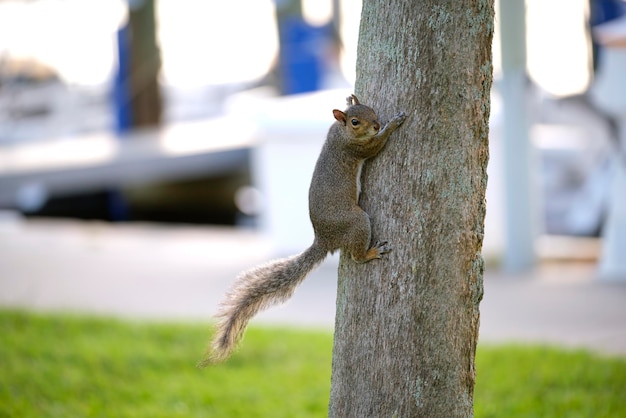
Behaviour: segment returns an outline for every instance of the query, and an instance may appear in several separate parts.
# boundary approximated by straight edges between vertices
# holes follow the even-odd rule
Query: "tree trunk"
[[[405,111],[409,118],[392,136],[385,149],[364,167],[361,205],[371,218],[373,240],[388,240],[394,250],[384,259],[358,265],[342,253],[339,270],[337,308],[329,417],[473,417],[474,361],[479,321],[479,303],[483,294],[483,260],[481,255],[485,209],[485,192],[487,181],[489,98],[492,78],[491,45],[493,26],[493,0],[364,0],[358,49],[356,94],[361,102],[375,108],[383,122],[399,111]]]
[[[158,81],[158,76],[161,65],[160,51],[157,42],[157,35],[155,15],[155,0],[145,0],[130,8],[129,13],[129,19],[131,30],[131,91],[132,123],[134,127],[155,126],[160,124],[162,109],[161,96]]]

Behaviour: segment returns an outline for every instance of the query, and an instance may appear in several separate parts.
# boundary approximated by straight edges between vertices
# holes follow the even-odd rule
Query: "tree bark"
[[[335,336],[329,417],[473,417],[474,361],[479,322],[479,304],[483,294],[483,260],[481,254],[484,226],[488,152],[488,125],[492,76],[491,43],[493,28],[493,0],[364,0],[358,49],[356,93],[362,103],[372,106],[383,122],[399,111],[405,111],[409,118],[392,136],[385,149],[364,167],[360,204],[371,217],[373,241],[388,240],[394,250],[384,259],[358,265],[342,253],[339,270]]]

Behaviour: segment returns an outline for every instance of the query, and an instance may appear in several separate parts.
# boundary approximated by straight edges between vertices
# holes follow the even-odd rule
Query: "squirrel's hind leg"
[[[370,248],[365,252],[364,256],[356,258],[353,252],[352,256],[353,260],[359,263],[364,263],[370,261],[374,259],[380,259],[385,254],[391,251],[391,247],[387,241],[377,242]]]
[[[364,263],[372,260],[381,258],[383,254],[387,253],[392,250],[387,241],[377,242],[374,246],[370,247],[371,235],[371,227],[369,217],[365,211],[359,209],[354,215],[354,221],[350,223],[351,228],[347,235],[347,241],[344,248],[349,252],[353,260],[359,263]]]

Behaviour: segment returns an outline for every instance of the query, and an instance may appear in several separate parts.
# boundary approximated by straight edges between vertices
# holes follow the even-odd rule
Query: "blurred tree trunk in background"
[[[302,17],[302,0],[275,0],[276,8],[276,13],[277,21],[281,21],[285,18],[294,17]]]
[[[488,152],[488,125],[492,76],[491,43],[493,28],[493,0],[364,0],[359,36],[356,93],[362,103],[372,106],[384,122],[399,110],[407,113],[407,120],[392,136],[385,149],[364,168],[361,204],[372,220],[373,240],[388,240],[393,249],[384,260],[358,265],[342,253],[338,281],[337,310],[329,417],[473,417],[474,363],[479,323],[479,306],[483,293],[483,260],[481,254],[484,226]]]
[[[157,42],[155,14],[155,0],[145,0],[131,3],[129,9],[129,18],[131,38],[131,80],[130,91],[132,115],[132,123],[134,127],[153,126],[160,124],[162,109],[161,96],[158,81],[158,77],[161,65],[160,51]]]

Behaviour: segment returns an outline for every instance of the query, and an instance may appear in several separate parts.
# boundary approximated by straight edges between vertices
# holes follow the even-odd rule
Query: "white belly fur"
[[[360,161],[358,164],[357,168],[356,179],[356,200],[358,204],[358,202],[361,190],[361,174],[364,162],[365,161]]]

